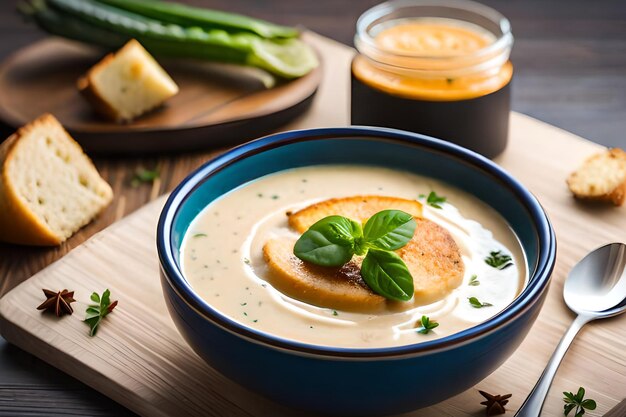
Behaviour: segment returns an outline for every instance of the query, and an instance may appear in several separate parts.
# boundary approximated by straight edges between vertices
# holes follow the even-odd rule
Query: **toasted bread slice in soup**
[[[401,210],[416,217],[422,217],[422,206],[420,202],[414,200],[410,200],[393,197],[379,196],[351,196],[353,197],[335,198],[319,202],[294,213],[288,215],[289,225],[295,230],[300,233],[304,233],[311,226],[322,218],[333,215],[338,215],[350,218],[357,221],[364,222],[378,212],[389,209]]]
[[[360,274],[360,262],[349,262],[340,268],[332,267],[325,267],[303,262],[292,253],[296,241],[291,239],[272,239],[265,244],[263,249],[265,258],[271,271],[270,282],[283,293],[313,305],[347,311],[370,312],[382,310],[386,302],[385,298],[376,294],[365,284]]]
[[[363,222],[377,212],[388,209],[402,210],[414,215],[417,225],[414,236],[408,244],[396,251],[406,264],[414,280],[415,294],[410,302],[394,302],[374,293],[365,283],[360,276],[361,259],[357,257],[347,264],[339,268],[317,266],[302,261],[293,254],[295,240],[285,238],[269,240],[264,247],[264,256],[270,271],[270,282],[279,290],[292,297],[317,306],[347,311],[364,312],[375,312],[390,307],[396,309],[410,308],[417,305],[424,305],[440,300],[461,284],[464,273],[464,267],[458,246],[448,231],[434,222],[421,217],[422,207],[418,201],[390,197],[359,196],[322,201],[289,215],[289,225],[301,234],[320,219],[333,214],[345,216]]]

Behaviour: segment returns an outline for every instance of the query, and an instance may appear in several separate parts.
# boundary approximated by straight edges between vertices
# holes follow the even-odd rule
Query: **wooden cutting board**
[[[141,415],[148,416],[301,416],[302,412],[293,412],[249,392],[221,376],[196,356],[178,333],[168,315],[161,293],[155,244],[155,226],[164,198],[162,197],[98,234],[0,299],[0,332],[9,341],[63,370]],[[562,300],[563,281],[570,268],[590,250],[609,242],[626,240],[626,208],[582,204],[572,199],[564,183],[567,174],[586,157],[602,148],[569,133],[515,112],[512,116],[509,149],[496,160],[536,194],[548,213],[555,227],[559,245],[556,268],[546,302],[537,321],[523,344],[504,365],[474,388],[435,406],[408,414],[413,416],[452,417],[484,415],[477,388],[496,394],[513,393],[508,409],[517,409],[538,378],[555,346],[573,317]],[[544,410],[544,416],[562,415],[562,391],[572,391],[584,385],[589,396],[597,401],[598,409],[585,415],[601,416],[626,397],[626,316],[589,324],[579,335],[558,372]],[[317,36],[310,39],[322,52],[326,64],[324,81],[310,113],[289,127],[336,126],[347,124],[348,66],[353,53],[351,49]],[[87,336],[87,326],[81,321],[91,291],[109,288],[120,306],[108,317],[95,339]],[[43,299],[42,288],[76,290],[75,315],[58,320],[34,310]]]
[[[76,80],[104,56],[107,51],[60,38],[48,38],[19,50],[0,64],[0,119],[16,128],[47,112],[53,113],[89,153],[142,154],[148,153],[208,149],[235,145],[265,134],[284,125],[307,110],[320,83],[322,70],[318,68],[301,78],[287,82],[283,81],[268,90],[259,78],[261,71],[237,66],[186,60],[159,59],[161,63],[179,86],[180,91],[163,106],[128,124],[117,124],[100,118],[80,94],[76,86]]]

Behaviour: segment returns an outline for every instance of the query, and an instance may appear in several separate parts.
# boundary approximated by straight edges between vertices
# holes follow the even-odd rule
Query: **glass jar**
[[[494,9],[468,0],[392,0],[369,9],[358,19],[355,43],[358,53],[352,63],[351,118],[352,124],[383,126],[407,130],[454,142],[490,157],[498,155],[506,147],[510,106],[510,87],[514,68],[509,60],[513,39],[508,20]]]

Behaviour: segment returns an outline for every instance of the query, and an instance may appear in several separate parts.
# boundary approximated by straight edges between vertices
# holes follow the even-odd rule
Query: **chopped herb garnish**
[[[591,399],[584,399],[585,391],[584,387],[579,387],[578,393],[574,395],[572,392],[563,392],[564,396],[563,401],[565,402],[564,407],[564,415],[568,416],[571,411],[575,410],[574,417],[581,417],[585,414],[585,410],[596,410],[596,402]]]
[[[417,328],[417,332],[421,334],[427,334],[433,329],[439,326],[439,322],[431,321],[429,317],[423,315],[418,323],[422,326]]]
[[[258,322],[258,319],[255,319],[251,321],[255,322],[254,323]]]
[[[262,193],[258,193],[257,196],[257,197],[262,198],[263,196],[263,194]]]
[[[338,316],[338,312],[335,310],[332,311],[333,316]]]
[[[446,81],[448,85],[452,84],[454,81],[454,79],[452,78],[446,78]]]
[[[247,304],[247,302],[242,303],[239,305],[243,306],[246,306]]]
[[[470,286],[476,286],[480,285],[480,281],[478,279],[477,275],[475,274],[470,277],[470,280],[468,284]]]
[[[207,234],[203,233],[197,233],[193,235],[194,238],[205,237],[207,237]]]
[[[248,258],[244,258],[243,260],[245,264],[250,264],[251,262]]]
[[[101,321],[118,305],[118,301],[110,302],[110,293],[109,289],[106,289],[101,296],[97,292],[92,293],[90,299],[97,304],[89,305],[86,311],[86,316],[84,320],[90,327],[90,336],[95,336]]]
[[[423,195],[425,194],[420,194],[419,198],[426,198],[426,203],[432,207],[438,209],[442,209],[442,208],[441,204],[446,202],[448,198],[441,196],[437,195],[435,191],[431,191],[428,195],[428,196]]]
[[[485,302],[481,302],[475,297],[468,298],[470,305],[475,308],[479,308],[493,306],[493,304]]]
[[[492,267],[501,270],[503,270],[513,265],[512,259],[510,255],[501,253],[503,252],[499,250],[497,251],[491,251],[489,256],[485,258],[485,262]]]
[[[272,195],[271,198],[275,200],[281,198],[277,195]]]
[[[135,172],[131,180],[131,186],[135,188],[139,186],[143,183],[151,183],[158,178],[159,178],[160,174],[158,169],[150,170],[143,168],[138,168]]]

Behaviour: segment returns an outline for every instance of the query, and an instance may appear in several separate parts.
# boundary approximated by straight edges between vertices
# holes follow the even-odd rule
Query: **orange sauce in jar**
[[[377,126],[404,130],[448,141],[475,151],[490,158],[499,155],[507,145],[513,66],[509,60],[513,39],[509,21],[496,10],[471,0],[389,0],[363,12],[356,25],[355,44],[358,53],[352,61],[351,76],[351,124]]]
[[[449,101],[470,99],[486,95],[498,90],[510,82],[514,68],[508,59],[498,67],[481,70],[481,62],[493,58],[488,49],[497,40],[493,34],[475,24],[447,18],[415,18],[389,22],[393,24],[384,28],[373,36],[374,47],[379,54],[384,54],[384,63],[376,62],[376,55],[370,58],[360,55],[355,58],[352,65],[353,75],[362,82],[384,92],[408,98],[437,101]]]

